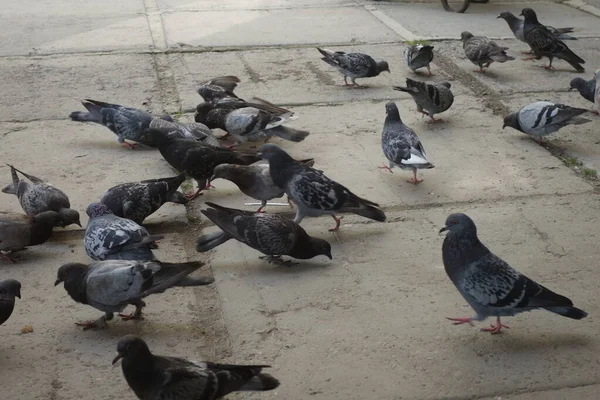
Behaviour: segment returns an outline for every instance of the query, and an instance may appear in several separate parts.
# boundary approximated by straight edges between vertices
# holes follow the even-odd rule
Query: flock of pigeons
[[[284,254],[295,259],[308,259],[322,255],[332,259],[330,242],[311,236],[299,225],[304,218],[330,215],[336,222],[331,231],[339,230],[343,213],[352,213],[383,223],[387,217],[379,205],[359,196],[313,167],[314,159],[296,160],[280,147],[266,142],[273,136],[296,143],[305,139],[310,133],[283,125],[296,117],[293,112],[256,97],[247,102],[233,92],[240,80],[234,76],[222,76],[201,84],[197,91],[205,101],[197,106],[194,123],[178,123],[169,116],[157,117],[138,109],[91,100],[82,102],[87,111],[70,113],[71,120],[101,124],[116,134],[119,142],[133,149],[138,144],[157,148],[162,156],[179,174],[173,177],[121,184],[111,188],[85,211],[89,218],[83,240],[87,255],[94,260],[91,264],[69,263],[59,267],[55,285],[62,283],[72,299],[105,313],[98,320],[76,323],[85,330],[103,328],[129,305],[136,306],[132,314],[119,314],[125,320],[142,318],[145,297],[176,287],[192,287],[212,284],[213,278],[189,276],[203,266],[203,262],[170,263],[157,260],[153,252],[162,236],[152,235],[141,224],[166,202],[185,204],[211,186],[211,181],[218,178],[231,180],[243,193],[262,202],[256,213],[208,203],[202,213],[218,227],[217,231],[204,234],[197,240],[196,251],[206,253],[232,238],[262,253],[267,261],[291,266],[292,260],[282,260]],[[572,319],[583,319],[587,313],[573,306],[572,301],[525,277],[487,249],[478,239],[475,223],[465,214],[451,214],[440,232],[447,231],[442,250],[445,271],[477,315],[472,318],[451,318],[455,325],[497,317],[496,324],[483,330],[498,334],[505,326],[499,318],[535,309],[544,309]],[[276,389],[280,381],[262,371],[267,365],[226,365],[153,355],[142,338],[129,335],[118,341],[116,362],[121,358],[123,373],[129,385],[139,399],[216,399],[234,391],[260,391]],[[11,253],[48,241],[55,226],[80,225],[79,213],[71,208],[67,195],[49,183],[10,166],[12,182],[1,191],[17,196],[25,214],[0,213],[0,256],[14,263]],[[385,169],[396,167],[413,172],[411,182],[418,185],[417,169],[433,168],[416,133],[402,122],[396,103],[388,102],[381,140],[383,153],[389,162]],[[569,28],[558,30],[541,25],[532,9],[523,9],[524,22],[507,11],[501,14],[517,37],[530,45],[536,57],[559,58],[581,71],[583,62],[561,40],[571,40]],[[578,116],[587,111],[549,102],[537,102],[507,116],[503,124],[538,137],[554,132],[566,125],[591,121]],[[325,62],[341,70],[346,85],[358,86],[355,79],[372,77],[390,69],[388,64],[361,53],[345,53],[318,48]],[[411,94],[419,112],[431,117],[448,109],[454,100],[449,82],[430,83],[407,79],[407,86],[393,88]],[[466,56],[483,71],[492,63],[512,60],[504,48],[485,38],[463,32],[461,36]],[[0,325],[13,313],[16,297],[20,298],[21,283],[11,278],[0,282]],[[412,71],[426,67],[431,76],[432,46],[419,44],[408,47],[404,53],[407,65]],[[296,211],[295,219],[263,212],[269,200],[285,196]],[[570,85],[600,108],[599,87],[576,77]],[[177,190],[188,176],[198,183],[198,191],[186,195]],[[265,141],[257,151],[234,151],[243,142]],[[228,133],[218,138],[212,130],[218,128]],[[224,145],[228,136],[237,144]]]

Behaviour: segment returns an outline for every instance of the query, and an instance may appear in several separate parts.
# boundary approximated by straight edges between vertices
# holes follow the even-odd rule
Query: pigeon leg
[[[257,213],[263,213],[265,212],[261,210],[267,205],[267,201],[263,200],[261,205],[256,212]]]
[[[431,73],[431,69],[429,65],[427,65],[427,68],[429,76],[433,76],[432,71]]]
[[[361,87],[361,85],[356,82],[355,79],[357,78],[351,78],[352,84],[355,87]]]
[[[408,180],[407,181],[407,182],[415,184],[418,184],[422,182],[423,180],[424,179],[419,180],[417,177],[417,171],[415,168],[413,171],[413,175],[414,175],[412,179]]]
[[[6,254],[4,252],[0,251],[0,257],[12,263],[16,263],[17,260],[14,258],[12,258]]]
[[[122,144],[123,144],[123,146],[132,150],[136,148],[138,146],[135,144],[129,143],[124,141]]]
[[[336,226],[333,228],[328,230],[331,232],[337,232],[339,229],[341,221],[343,218],[343,216],[337,217],[336,216],[332,214],[332,218],[336,221]]]
[[[385,165],[377,167],[380,169],[385,169],[389,171],[391,173],[393,173],[393,170],[388,166]]]
[[[447,317],[448,320],[453,321],[453,325],[458,325],[467,323],[468,324],[472,326],[473,326],[472,320],[474,319],[472,318],[451,318]]]
[[[229,150],[233,150],[240,145],[237,143],[235,144],[233,144],[225,146],[225,148]]]
[[[87,321],[74,323],[78,326],[83,327],[84,331],[92,329],[105,329],[107,326],[107,320],[112,319],[112,315],[111,318],[107,318],[107,316],[103,316],[98,319],[94,321]]]
[[[504,328],[508,329],[510,328],[506,325],[502,324],[500,320],[500,317],[497,317],[497,321],[496,325],[492,324],[490,328],[482,328],[481,331],[489,332],[492,334],[498,334],[502,332],[501,329]]]
[[[533,50],[531,50],[527,52],[523,51],[525,52],[521,52],[521,54],[524,54],[529,55],[533,54]]]
[[[441,119],[436,119],[432,116],[434,115],[428,115],[430,119],[431,120],[426,122],[429,123],[434,123],[443,122],[443,120]]]
[[[556,69],[552,66],[553,58],[549,58],[549,65],[547,66],[543,66],[545,69],[550,70],[554,70]]]
[[[344,75],[344,78],[345,86],[351,86],[347,81],[347,76]]]
[[[203,190],[200,188],[198,188],[197,191],[192,194],[188,194],[184,196],[189,200],[192,200],[196,198],[197,196],[202,194],[203,193],[199,193]]]
[[[480,65],[478,70],[473,70],[474,72],[481,73],[485,73],[484,66],[482,65]]]
[[[272,136],[267,136],[267,137],[264,141],[263,143],[268,143],[270,140]]]
[[[130,314],[119,314],[119,315],[124,321],[131,320],[143,320],[142,312],[142,308],[146,306],[145,302],[138,300],[139,301],[131,302],[131,304],[135,305],[136,308],[134,312]]]

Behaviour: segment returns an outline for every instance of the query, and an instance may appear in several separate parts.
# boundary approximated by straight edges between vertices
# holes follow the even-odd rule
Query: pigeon
[[[259,160],[258,156],[254,154],[236,152],[225,148],[208,146],[195,141],[166,136],[155,130],[149,129],[144,133],[144,137],[158,144],[158,148],[161,154],[164,158],[172,167],[196,180],[198,184],[198,190],[187,198],[191,199],[195,198],[202,190],[210,188],[210,179],[216,166],[224,163],[235,164],[248,165]]]
[[[199,85],[197,89],[198,94],[208,103],[216,103],[225,99],[239,99],[239,97],[233,92],[240,80],[237,76],[223,76],[221,77],[217,77],[210,80]]]
[[[405,61],[407,65],[411,71],[416,72],[417,69],[421,68],[426,67],[430,76],[432,76],[430,65],[432,61],[434,56],[433,51],[434,46],[421,44],[415,44],[405,48],[403,53]]]
[[[84,234],[84,244],[87,255],[95,260],[138,260],[142,261],[157,260],[151,250],[157,248],[155,241],[163,238],[163,236],[151,236],[145,228],[131,220],[114,215],[107,205],[100,203],[91,203],[85,211],[90,218]]]
[[[596,84],[595,93],[595,101],[596,111],[599,115],[600,113],[600,69],[598,69],[595,73]]]
[[[66,226],[71,224],[75,224],[81,227],[79,212],[70,208],[70,202],[68,197],[64,192],[39,178],[25,173],[15,168],[13,165],[7,164],[11,169],[12,183],[2,190],[4,193],[15,194],[18,198],[22,208],[26,214],[32,216],[45,211],[55,211],[59,213]],[[19,179],[17,172],[21,174],[31,181],[31,183]]]
[[[140,139],[143,130],[149,127],[154,117],[150,114],[142,110],[104,102],[87,99],[81,102],[88,112],[75,111],[70,114],[70,119],[74,121],[83,122],[91,122],[104,125],[117,135],[119,143],[122,143],[126,147],[133,149],[136,145],[124,141],[127,140],[144,144]],[[161,118],[173,123],[172,118],[168,115]]]
[[[345,86],[360,86],[355,80],[359,78],[375,77],[384,71],[390,72],[388,63],[385,61],[376,62],[371,56],[361,53],[347,53],[340,51],[335,52],[327,49],[322,49],[317,47],[317,49],[323,56],[322,60],[338,69],[344,75]],[[351,79],[353,85],[348,85],[347,78]]]
[[[421,82],[406,78],[406,87],[398,86],[394,86],[392,89],[409,93],[417,105],[417,111],[430,117],[432,122],[438,122],[443,121],[440,119],[435,120],[434,115],[445,111],[449,109],[453,103],[454,96],[451,90],[451,85],[449,82],[431,83]]]
[[[545,27],[539,23],[535,12],[530,8],[523,8],[521,15],[525,18],[523,30],[525,42],[532,48],[534,54],[539,58],[544,56],[549,58],[549,65],[543,67],[547,69],[553,69],[552,62],[555,57],[563,60],[567,62],[579,72],[583,72],[586,70],[580,65],[586,62],[569,49],[566,44],[556,37]]]
[[[519,313],[539,309],[544,309],[569,318],[579,320],[587,316],[586,312],[573,306],[573,302],[569,299],[551,291],[520,273],[494,254],[478,239],[476,226],[470,217],[464,214],[458,213],[450,215],[440,233],[447,231],[442,248],[443,261],[446,273],[467,302],[476,311],[476,316],[471,318],[448,318],[456,324],[470,323],[474,320],[482,321],[491,316],[497,318],[496,324],[482,330],[495,334],[508,327],[501,323],[500,317],[513,316]]]
[[[14,309],[15,303],[15,297],[21,298],[21,284],[19,281],[12,279],[7,279],[0,282],[0,325],[7,321],[11,315]]]
[[[54,286],[64,282],[64,288],[75,302],[89,305],[106,314],[95,321],[80,322],[75,324],[84,327],[84,330],[95,328],[103,329],[107,326],[106,322],[114,318],[114,313],[120,313],[130,304],[136,307],[135,311],[131,314],[118,314],[125,320],[142,319],[142,310],[146,305],[142,299],[149,295],[163,292],[172,287],[182,287],[208,285],[215,280],[211,278],[194,278],[187,276],[205,265],[200,262],[172,263],[165,263],[153,261],[127,260],[107,260],[94,262],[88,265],[79,263],[68,263],[61,266],[57,272],[57,277]]]
[[[484,68],[488,68],[494,61],[502,63],[507,61],[514,60],[515,58],[506,54],[507,47],[501,47],[486,37],[482,36],[474,36],[468,31],[461,32],[461,40],[463,43],[463,48],[467,57],[471,62],[479,67],[479,70],[474,71],[484,73]]]
[[[149,128],[162,131],[165,134],[169,134],[174,137],[196,140],[211,146],[220,147],[220,143],[216,136],[214,136],[211,130],[206,125],[197,122],[191,123],[177,123],[168,121],[163,119],[155,118],[150,123]],[[150,145],[152,147],[157,147],[151,143],[145,143],[146,145]]]
[[[203,252],[210,250],[233,238],[264,254],[269,262],[276,261],[282,264],[291,264],[291,260],[285,261],[280,260],[282,255],[288,255],[297,259],[310,259],[319,255],[324,255],[332,260],[331,245],[325,240],[309,236],[301,226],[289,219],[277,214],[256,213],[223,207],[210,202],[205,202],[209,209],[200,211],[221,229],[220,231],[203,235],[197,241],[196,251]]]
[[[12,262],[16,261],[3,252],[10,253],[25,249],[27,247],[45,243],[51,236],[54,227],[65,227],[66,225],[60,214],[54,211],[45,211],[33,216],[15,213],[0,212],[0,256]]]
[[[220,399],[230,393],[238,391],[266,391],[275,389],[280,385],[279,381],[270,375],[260,372],[269,365],[244,365],[218,364],[210,362],[195,362],[180,358],[154,355],[150,351],[143,339],[133,335],[127,335],[120,339],[117,345],[117,355],[113,361],[113,365],[121,359],[123,374],[129,386],[140,400],[213,400]]]
[[[578,125],[583,124],[592,121],[579,116],[589,110],[576,108],[561,104],[544,101],[539,101],[522,107],[519,111],[511,113],[504,118],[503,129],[508,126],[534,137],[539,138],[556,132],[567,125]]]
[[[186,180],[186,175],[183,173],[174,177],[145,180],[140,182],[124,183],[113,187],[107,190],[100,200],[100,202],[106,205],[112,212],[116,216],[129,219],[141,225],[146,218],[156,211],[167,202],[171,202],[179,204],[187,204],[188,201],[182,193],[177,191],[178,187]]]
[[[286,194],[296,204],[296,215],[294,221],[299,224],[304,217],[315,217],[323,215],[331,215],[337,224],[329,231],[338,231],[342,217],[336,217],[335,213],[352,213],[381,222],[386,221],[386,215],[380,208],[378,204],[359,197],[343,186],[327,177],[323,173],[295,160],[279,147],[273,144],[264,144],[259,150],[262,158],[269,161],[270,173],[273,182],[278,186],[284,189]]]
[[[238,186],[238,187],[244,194],[262,202],[260,208],[255,212],[260,213],[267,204],[267,200],[283,197],[285,191],[281,188],[275,185],[270,175],[269,164],[267,160],[260,160],[248,166],[232,164],[222,164],[215,167],[211,182],[215,179],[220,178],[229,180]],[[314,159],[307,159],[299,161],[311,167],[314,165]]]
[[[578,76],[577,78],[573,78],[570,82],[570,90],[576,89],[582,97],[591,102],[594,103],[595,99],[596,83],[596,79],[595,77],[588,81],[586,81]]]
[[[435,167],[428,160],[424,149],[416,133],[402,122],[396,104],[389,101],[386,105],[386,117],[383,130],[381,143],[384,154],[388,160],[389,165],[380,167],[380,168],[389,170],[392,174],[392,168],[396,166],[402,169],[413,171],[413,178],[407,181],[416,185],[424,180],[417,179],[417,169],[430,169]]]

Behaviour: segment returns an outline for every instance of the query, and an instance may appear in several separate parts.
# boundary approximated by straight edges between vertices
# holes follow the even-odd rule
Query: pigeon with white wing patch
[[[428,71],[429,76],[432,76],[430,65],[433,59],[434,55],[433,50],[434,46],[422,44],[415,44],[405,48],[403,53],[406,64],[411,70],[416,73],[416,70],[420,68],[426,67]]]

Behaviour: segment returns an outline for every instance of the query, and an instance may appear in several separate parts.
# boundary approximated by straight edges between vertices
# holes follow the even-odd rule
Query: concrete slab
[[[395,33],[383,25],[367,11],[361,8],[341,7],[343,8],[312,8],[261,10],[208,11],[204,12],[176,12],[163,15],[168,46],[183,44],[191,46],[213,47],[228,46],[240,47],[262,45],[274,45],[344,43],[393,41],[399,39]],[[336,29],[330,28],[335,23]]]
[[[122,2],[118,0],[108,0],[101,2],[91,2],[85,5],[85,11],[83,14],[82,4],[77,0],[65,0],[58,2],[47,0],[38,1],[36,0],[25,0],[17,2],[6,2],[3,6],[3,16],[21,17],[42,16],[64,16],[68,15],[81,16],[81,14],[98,16],[115,15],[140,14],[145,12],[144,0],[131,0],[126,2]]]
[[[491,398],[480,399],[482,400],[567,400],[575,398],[582,399],[594,399],[597,395],[599,388],[598,384],[581,387],[554,390],[552,391],[546,391],[525,393],[513,395],[499,396]]]
[[[253,0],[251,3],[246,0],[226,0],[217,2],[200,0],[201,1],[179,0],[157,0],[161,10],[211,10],[232,10],[236,9],[240,10],[244,9],[259,10],[266,10],[290,8],[311,7],[332,7],[340,5],[356,5],[358,1],[352,0],[329,0],[325,1],[319,0]]]
[[[26,121],[38,119],[66,119],[72,111],[84,109],[80,101],[86,98],[111,102],[149,110],[153,112],[160,112],[163,106],[158,96],[157,77],[153,69],[152,56],[148,55],[62,55],[58,57],[0,59],[0,78],[4,83],[3,97],[0,101],[0,121]]]

